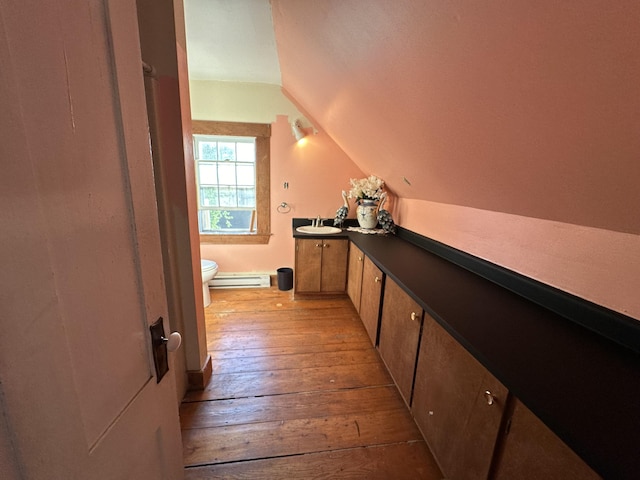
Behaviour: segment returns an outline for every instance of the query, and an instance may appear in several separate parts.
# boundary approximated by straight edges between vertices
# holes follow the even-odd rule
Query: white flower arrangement
[[[350,179],[351,188],[348,194],[348,198],[355,198],[358,204],[363,200],[380,200],[383,193],[384,181],[373,175],[372,175],[367,178],[357,180],[355,179]]]

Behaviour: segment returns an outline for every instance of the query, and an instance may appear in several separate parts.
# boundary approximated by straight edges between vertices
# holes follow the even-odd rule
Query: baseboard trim
[[[188,390],[204,390],[208,384],[211,378],[212,374],[212,359],[208,354],[204,365],[201,370],[195,371],[191,370],[187,372],[188,386]]]

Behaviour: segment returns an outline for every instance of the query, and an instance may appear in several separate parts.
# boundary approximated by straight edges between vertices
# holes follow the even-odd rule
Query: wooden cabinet
[[[347,293],[357,311],[360,312],[361,304],[361,296],[362,280],[364,260],[364,254],[352,241],[349,246],[348,276],[347,285]]]
[[[385,285],[379,337],[379,351],[387,367],[406,403],[410,405],[413,383],[422,320],[422,308],[392,280],[387,278]]]
[[[508,393],[507,389],[494,377],[463,347],[426,313],[417,367],[412,407],[414,417],[447,479],[486,479],[490,468]],[[523,478],[518,475],[504,478]]]
[[[296,238],[295,275],[295,293],[344,293],[346,287],[347,271],[348,239],[306,239]]]
[[[519,400],[515,399],[513,409],[505,428],[501,451],[498,453],[494,478],[498,480],[510,480],[516,478],[520,480],[586,480],[601,478],[559,438],[547,427],[526,407]]]
[[[359,311],[361,319],[374,346],[376,345],[378,334],[378,330],[380,314],[380,308],[384,277],[382,271],[373,263],[371,259],[365,256],[363,263],[363,267],[360,309]]]
[[[353,243],[351,242],[349,248],[348,277],[347,288],[347,292],[354,306],[359,313],[366,330],[374,347],[377,343],[379,316],[381,300],[383,280],[383,274],[381,270]]]

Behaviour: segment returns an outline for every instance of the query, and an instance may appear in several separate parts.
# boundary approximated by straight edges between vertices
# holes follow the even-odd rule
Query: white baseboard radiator
[[[214,288],[261,288],[270,287],[270,274],[252,273],[218,273],[209,283],[209,287]]]

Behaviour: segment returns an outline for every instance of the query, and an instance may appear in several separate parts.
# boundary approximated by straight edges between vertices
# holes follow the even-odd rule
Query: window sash
[[[194,157],[201,157],[195,142],[195,135],[216,135],[230,141],[236,141],[240,138],[253,137],[255,142],[255,164],[246,160],[246,154],[236,147],[235,165],[247,167],[250,163],[255,169],[255,206],[254,229],[249,232],[240,233],[214,232],[205,231],[200,234],[201,243],[268,243],[270,236],[270,143],[271,127],[267,124],[253,124],[225,122],[199,121],[195,120],[193,124],[194,142]],[[210,187],[209,183],[197,187],[198,205],[198,216],[203,215],[202,212],[218,208],[231,211],[231,207],[221,207],[202,199],[204,195],[201,189]],[[236,212],[254,210],[241,200],[236,208]],[[198,161],[206,163],[212,161],[207,159],[196,159],[196,177],[200,174]],[[236,188],[251,187],[243,180]]]
[[[256,180],[255,137],[235,137],[194,134],[194,152],[196,152],[196,174],[198,186],[198,223],[200,234],[239,233],[249,233],[253,228],[254,212],[256,205]]]

